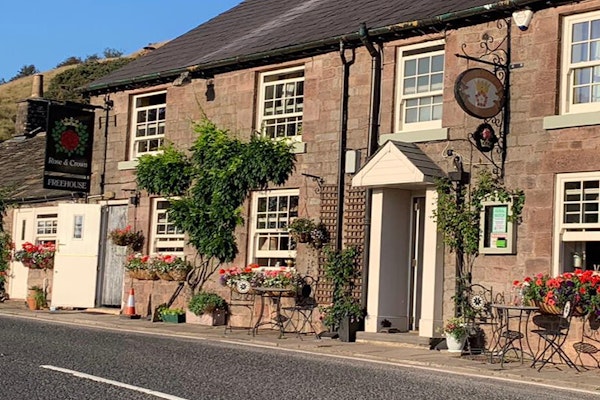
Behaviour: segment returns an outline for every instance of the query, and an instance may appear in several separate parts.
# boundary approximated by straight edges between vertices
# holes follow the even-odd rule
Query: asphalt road
[[[124,333],[63,325],[0,316],[0,398],[13,400],[28,399],[207,399],[418,399],[439,400],[468,399],[525,399],[529,400],[570,399],[598,399],[598,396],[561,392],[489,379],[472,379],[468,377],[366,362],[361,360],[338,359],[279,350],[244,346],[215,341],[185,339]]]

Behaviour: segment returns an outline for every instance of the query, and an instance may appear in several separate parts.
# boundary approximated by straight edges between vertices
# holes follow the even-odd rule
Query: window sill
[[[136,168],[138,164],[138,160],[131,160],[127,161],[123,161],[118,163],[117,165],[117,169],[120,170],[131,170]]]
[[[588,112],[584,113],[579,113],[550,116],[543,118],[543,129],[548,130],[595,125],[600,125],[600,113],[596,112]]]
[[[293,146],[292,147],[291,152],[295,154],[299,154],[306,153],[306,143],[304,142],[293,142]]]
[[[380,135],[379,143],[380,145],[384,143],[389,140],[399,141],[408,143],[421,142],[431,141],[438,140],[448,140],[448,128],[439,128],[437,129],[432,129],[416,131],[411,131],[401,132],[390,134],[384,134]]]

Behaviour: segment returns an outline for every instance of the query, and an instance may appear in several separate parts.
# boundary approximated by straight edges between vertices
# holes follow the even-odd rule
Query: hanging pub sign
[[[482,119],[490,118],[495,116],[502,110],[505,101],[503,84],[495,74],[490,71],[480,68],[472,68],[463,72],[457,77],[454,90],[455,98],[462,109],[468,114],[474,117]]]
[[[74,191],[84,191],[89,192],[89,180],[91,171],[94,119],[94,112],[81,107],[57,104],[49,104],[48,121],[46,137],[45,171],[44,188]],[[59,175],[48,176],[47,172],[55,172],[72,175],[70,177]]]

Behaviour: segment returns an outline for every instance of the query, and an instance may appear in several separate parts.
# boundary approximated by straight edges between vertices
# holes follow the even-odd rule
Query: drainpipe
[[[337,188],[338,188],[337,212],[336,219],[336,248],[338,251],[342,249],[343,241],[342,235],[343,231],[344,195],[345,197],[345,154],[347,139],[348,102],[349,96],[349,86],[350,66],[355,62],[355,50],[352,48],[352,59],[347,59],[345,53],[345,46],[344,41],[340,40],[339,54],[343,67],[343,77],[341,99],[340,132],[339,143],[339,151],[338,156],[339,164]]]
[[[381,72],[382,64],[381,49],[376,49],[368,35],[368,31],[364,23],[360,25],[359,35],[361,41],[368,51],[372,58],[371,90],[370,105],[370,122],[368,132],[368,141],[367,158],[369,158],[374,154],[378,147],[380,107],[381,85]],[[365,236],[363,256],[362,288],[361,293],[361,304],[366,310],[367,302],[367,297],[369,265],[372,197],[372,189],[368,188],[365,195]]]

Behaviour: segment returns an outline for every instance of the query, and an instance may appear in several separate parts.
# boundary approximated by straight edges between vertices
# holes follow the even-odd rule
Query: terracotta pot
[[[28,297],[27,300],[27,304],[29,309],[32,310],[39,310],[40,308],[38,307],[36,299],[32,297]]]

